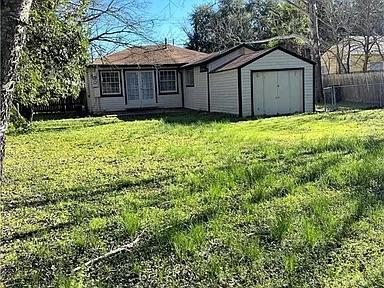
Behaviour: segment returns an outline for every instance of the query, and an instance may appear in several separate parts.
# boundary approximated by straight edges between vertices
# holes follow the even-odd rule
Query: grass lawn
[[[239,121],[226,117],[194,113],[183,115],[178,114],[134,121],[115,118],[89,118],[41,121],[35,122],[30,133],[9,132],[5,167],[7,180],[1,188],[2,208],[1,282],[4,287],[302,287],[384,287],[384,110],[367,111],[329,113]],[[143,235],[132,249],[102,260],[75,273],[70,271],[91,259],[134,240],[139,235]]]

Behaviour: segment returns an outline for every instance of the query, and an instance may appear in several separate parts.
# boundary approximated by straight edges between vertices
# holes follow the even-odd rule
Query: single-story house
[[[88,66],[86,81],[87,89],[87,107],[90,112],[97,114],[134,109],[157,108],[185,108],[203,111],[234,114],[244,117],[259,115],[272,115],[314,111],[314,62],[280,47],[257,51],[246,44],[242,44],[218,53],[207,54],[170,45],[158,45],[130,48],[110,55],[102,59],[97,59]]]

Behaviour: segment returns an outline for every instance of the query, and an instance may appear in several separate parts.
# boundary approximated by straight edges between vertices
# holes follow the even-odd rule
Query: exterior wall
[[[87,91],[87,105],[89,112],[94,113],[100,113],[108,111],[117,111],[125,109],[125,103],[124,92],[125,88],[123,78],[122,80],[121,87],[123,94],[122,96],[105,97],[101,97],[99,70],[113,70],[111,69],[103,68],[97,69],[99,68],[88,68],[87,76],[89,83],[89,91]],[[122,77],[123,69],[112,69],[120,71]]]
[[[231,70],[215,73],[210,73],[210,102],[211,112],[219,112],[233,114],[239,114],[238,105],[238,85],[237,70]]]
[[[125,86],[124,71],[129,70],[135,71],[146,70],[152,70],[155,74],[156,70],[152,68],[143,68],[141,69],[129,67],[110,68],[104,67],[88,67],[86,78],[87,88],[87,105],[88,111],[95,114],[116,111],[122,111],[133,108],[126,104],[126,95]],[[103,70],[116,70],[120,71],[121,77],[121,82],[122,96],[101,96],[100,89],[99,71]],[[159,94],[158,75],[155,76],[156,82],[155,84],[157,88],[156,91],[157,103],[150,107],[169,108],[175,108],[182,107],[182,87],[181,74],[177,71],[178,83],[178,93],[174,94]],[[167,68],[167,70],[177,70],[177,68]]]
[[[182,88],[183,90],[182,83],[182,74],[177,69],[177,77],[178,93],[176,94],[159,94],[159,92],[158,73],[156,76],[156,80],[157,90],[156,88],[157,94],[157,103],[156,107],[163,108],[181,108],[182,106]]]
[[[251,83],[252,79],[251,74],[251,70],[270,70],[277,69],[300,68],[304,68],[304,100],[305,108],[304,112],[313,112],[314,103],[313,100],[314,96],[313,81],[313,65],[298,58],[288,54],[280,50],[276,50],[263,57],[247,65],[241,69],[242,93],[242,105],[243,117],[251,116]]]
[[[184,107],[186,108],[203,111],[208,111],[208,89],[207,72],[200,72],[200,67],[194,67],[194,87],[187,87],[184,80]],[[184,71],[184,79],[186,79],[185,70]]]
[[[325,74],[348,73],[348,71],[344,71],[344,68],[339,66],[336,56],[331,52],[327,51],[329,52],[324,53],[322,57],[322,73]],[[349,67],[350,73],[355,72],[363,72],[364,62],[364,55],[351,54],[349,61]],[[378,54],[373,54],[369,56],[368,66],[368,70],[370,70],[370,64],[377,62],[384,62],[382,57]],[[343,60],[344,65],[347,66],[347,55],[344,55]]]

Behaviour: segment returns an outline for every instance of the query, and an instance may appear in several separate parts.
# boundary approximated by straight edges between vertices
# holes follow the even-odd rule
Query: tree
[[[192,31],[185,29],[188,37],[187,47],[200,51],[207,52],[214,52],[228,48],[240,43],[255,40],[268,33],[265,28],[266,23],[265,19],[269,16],[267,10],[272,8],[271,0],[258,0],[250,1],[246,3],[242,0],[220,0],[215,7],[211,5],[205,5],[196,7],[190,17]]]
[[[19,65],[21,52],[24,46],[26,25],[29,18],[32,0],[1,0],[1,86],[0,109],[0,179],[3,175],[3,162],[5,154],[6,131],[8,126],[10,106],[11,104],[15,83],[15,74],[17,71]]]
[[[33,4],[30,20],[31,24],[27,28],[27,37],[25,48],[22,54],[21,61],[15,93],[15,101],[22,104],[25,107],[32,109],[34,105],[46,104],[53,99],[65,98],[69,96],[78,97],[82,84],[82,78],[84,74],[84,69],[89,58],[88,49],[88,31],[84,25],[79,24],[84,18],[87,12],[88,4],[86,0],[80,0],[74,5],[67,1],[59,0],[36,0]],[[30,117],[34,114],[28,113]]]
[[[319,33],[321,36],[321,50],[327,52],[325,59],[329,53],[337,60],[337,70],[341,73],[350,73],[351,42],[349,38],[353,31],[353,14],[352,2],[349,0],[340,0],[336,1],[330,0],[325,0],[320,3],[319,10],[319,17],[321,20],[319,23]]]
[[[146,4],[146,0],[89,0],[88,12],[82,20],[82,24],[87,26],[89,33],[89,42],[93,55],[101,57],[116,51],[118,49],[125,48],[146,42],[154,42],[152,35],[156,19],[149,18],[145,12]]]
[[[21,63],[14,99],[23,106],[23,111],[28,111],[23,116],[31,117],[27,120],[32,121],[33,105],[47,104],[52,100],[69,97],[78,98],[80,88],[84,85],[83,81],[86,64],[92,51],[95,56],[103,56],[119,48],[134,45],[136,40],[148,39],[145,32],[150,25],[151,21],[140,15],[139,10],[144,7],[140,0],[125,1],[116,0],[35,0],[32,7],[31,24],[27,28],[27,39],[26,46],[22,55]]]
[[[354,33],[358,35],[355,36],[362,36],[362,38],[355,38],[354,40],[360,43],[363,49],[363,72],[368,72],[368,65],[372,49],[374,48],[377,43],[378,36],[384,36],[384,0],[354,0],[353,4],[354,10],[353,18],[354,22]]]
[[[212,20],[215,16],[215,12],[211,5],[203,5],[196,7],[193,13],[190,18],[191,24],[193,26],[193,30],[191,31],[184,29],[187,35],[189,40],[187,44],[187,48],[207,53],[215,51],[215,34]]]

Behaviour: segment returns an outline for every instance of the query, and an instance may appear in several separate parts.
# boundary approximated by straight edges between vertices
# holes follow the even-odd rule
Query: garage
[[[283,69],[285,70],[263,71],[253,71],[252,75],[253,87],[253,106],[255,115],[283,115],[304,112],[303,102],[304,103],[303,82],[304,84],[303,75],[303,69]]]
[[[210,111],[236,114],[242,117],[249,117],[265,115],[285,115],[299,113],[312,113],[314,110],[314,82],[315,63],[310,60],[284,48],[278,47],[274,48],[256,51],[238,56],[233,60],[211,72],[209,76],[209,97]]]

